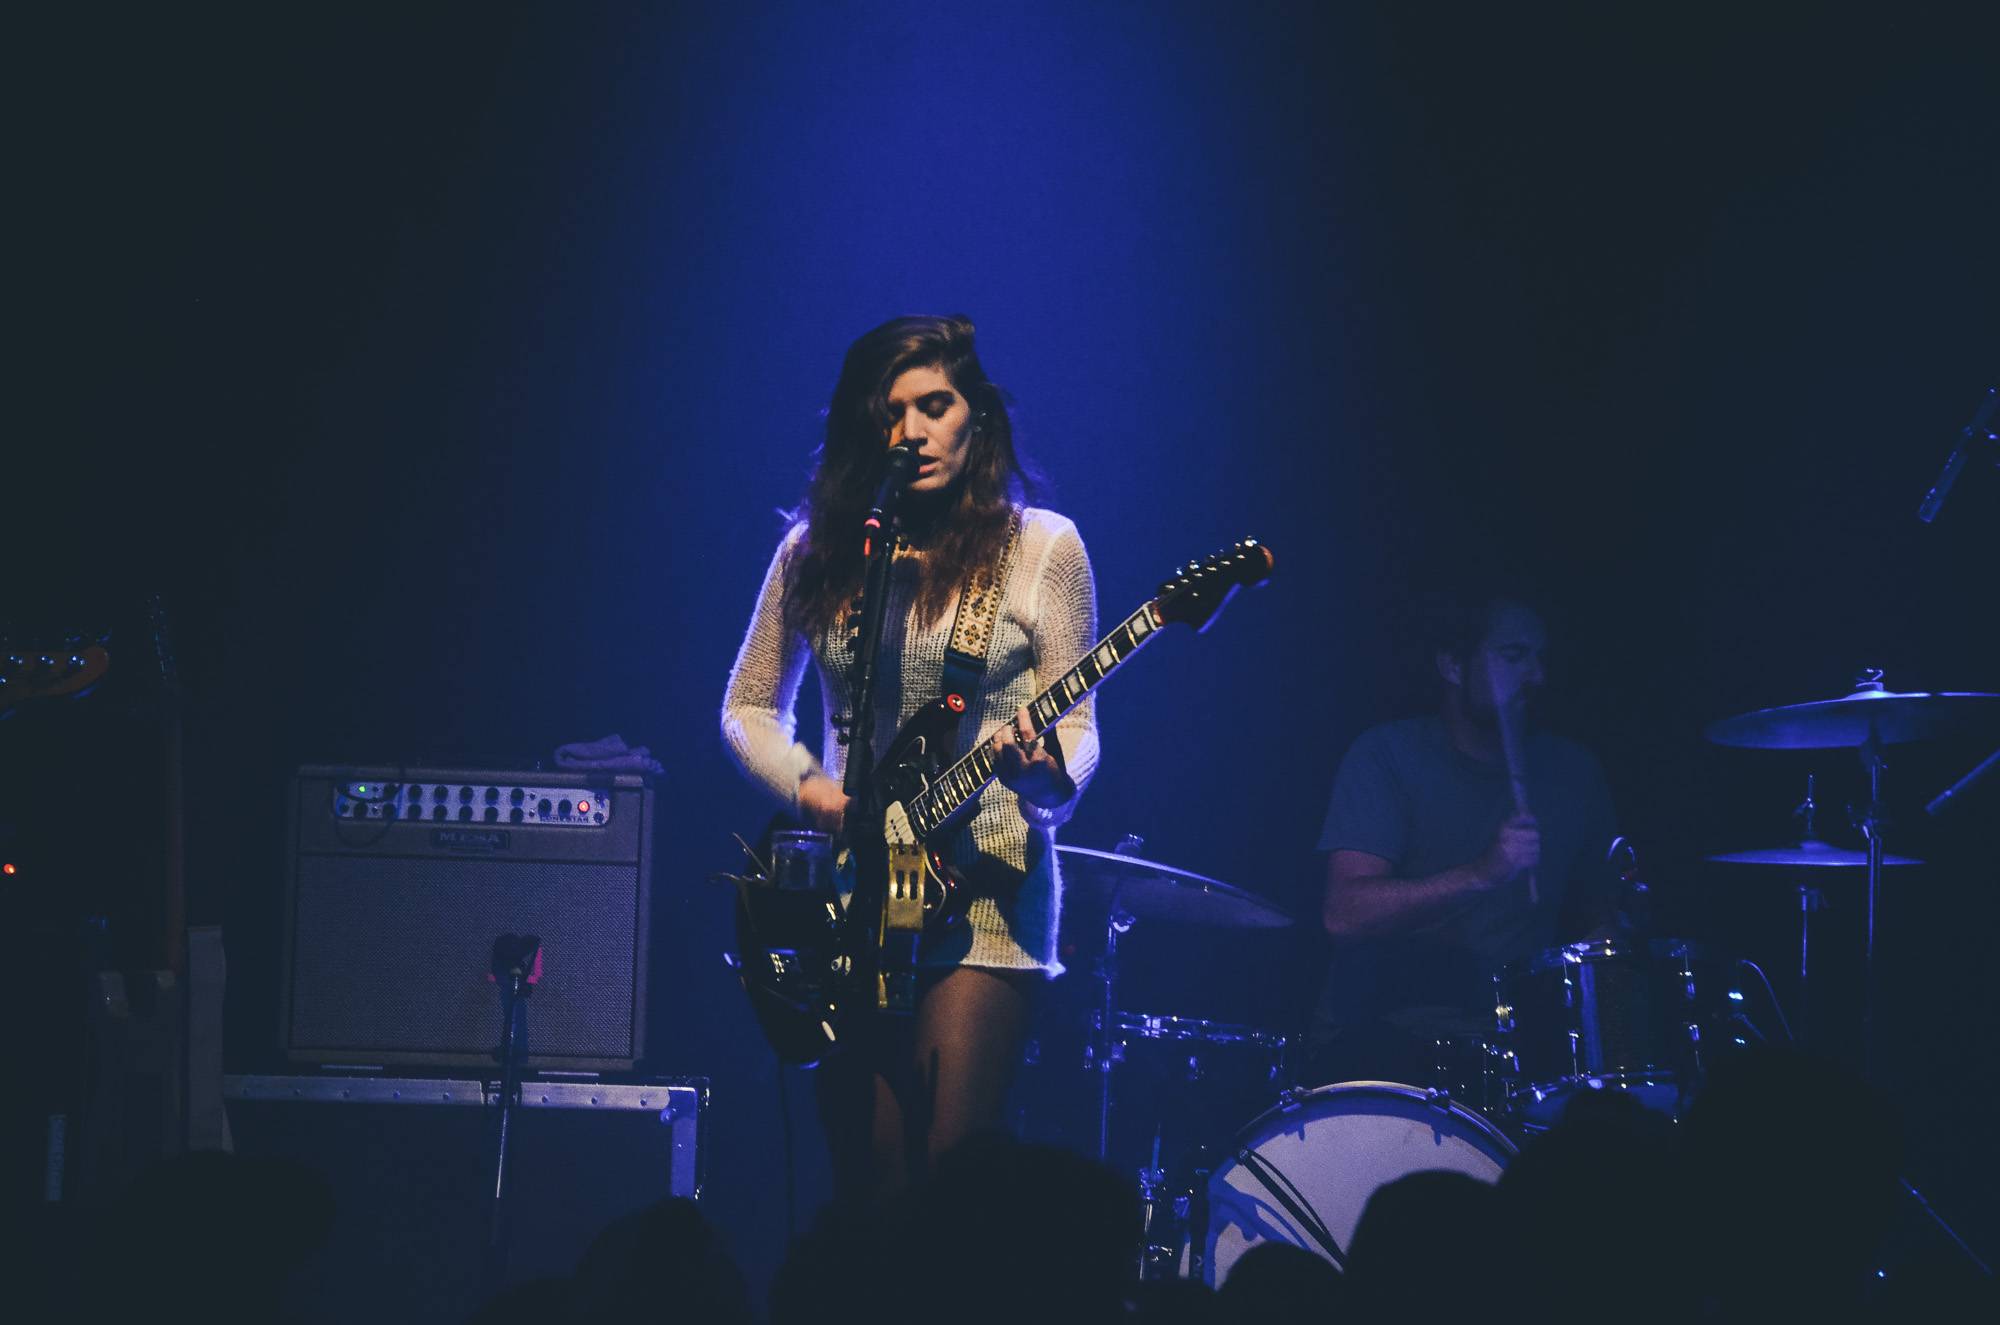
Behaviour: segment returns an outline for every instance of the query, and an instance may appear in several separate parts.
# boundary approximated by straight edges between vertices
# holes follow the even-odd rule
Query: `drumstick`
[[[1507,769],[1516,815],[1527,816],[1532,814],[1527,797],[1525,764],[1522,752],[1521,724],[1524,705],[1517,697],[1503,696],[1489,661],[1488,678],[1492,688],[1504,759]],[[1539,904],[1537,872],[1531,869],[1528,874],[1528,895],[1531,907]]]

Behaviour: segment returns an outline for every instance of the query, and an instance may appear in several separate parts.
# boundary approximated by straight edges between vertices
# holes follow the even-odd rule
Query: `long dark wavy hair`
[[[888,436],[894,424],[888,403],[889,388],[902,373],[920,367],[937,367],[972,407],[973,421],[965,470],[912,535],[925,549],[916,603],[921,622],[934,624],[972,566],[998,559],[1006,538],[1012,510],[1038,483],[1017,453],[1003,391],[986,375],[974,349],[974,323],[962,316],[910,316],[895,318],[861,335],[848,349],[826,413],[825,438],[803,500],[791,518],[806,525],[803,545],[790,563],[786,596],[787,624],[813,638],[839,617],[860,588],[863,566],[860,529],[886,464]]]

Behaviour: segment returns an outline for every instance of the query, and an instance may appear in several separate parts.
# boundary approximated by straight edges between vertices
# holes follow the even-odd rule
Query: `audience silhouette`
[[[1688,1226],[1693,1242],[1689,1268],[1698,1278],[1714,1318],[1730,1321],[1846,1318],[1858,1312],[1877,1264],[1875,1259],[1896,1208],[1901,1148],[1894,1114],[1882,1095],[1856,1074],[1824,1060],[1774,1048],[1717,1063],[1684,1127]]]
[[[1719,1062],[1680,1124],[1614,1089],[1581,1093],[1553,1129],[1529,1137],[1496,1186],[1450,1171],[1416,1171],[1380,1187],[1366,1204],[1341,1270],[1309,1251],[1273,1242],[1247,1251],[1215,1293],[1195,1281],[1142,1281],[1140,1205],[1130,1178],[1082,1155],[997,1134],[977,1135],[940,1158],[927,1182],[878,1206],[825,1208],[793,1246],[770,1289],[769,1325],[804,1325],[871,1317],[951,1320],[956,1325],[1335,1325],[1382,1320],[1471,1321],[1573,1305],[1615,1314],[1620,1321],[1989,1320],[1996,1305],[1993,1281],[1936,1236],[1903,1249],[1885,1276],[1882,1249],[1902,1198],[1896,1121],[1884,1097],[1849,1070],[1787,1050],[1764,1049]],[[196,1152],[158,1164],[78,1236],[112,1272],[78,1274],[71,1319],[130,1319],[166,1301],[194,1320],[280,1320],[285,1279],[326,1237],[333,1215],[327,1183],[300,1166]],[[674,1198],[629,1214],[604,1226],[568,1276],[532,1280],[492,1296],[470,1322],[648,1321],[748,1325],[756,1319],[747,1280],[696,1203]]]
[[[1453,1171],[1420,1171],[1383,1185],[1370,1197],[1357,1224],[1348,1251],[1346,1282],[1354,1317],[1372,1320],[1402,1316],[1431,1320],[1471,1319],[1494,1300],[1502,1261],[1494,1244],[1498,1235],[1497,1195],[1492,1185]]]

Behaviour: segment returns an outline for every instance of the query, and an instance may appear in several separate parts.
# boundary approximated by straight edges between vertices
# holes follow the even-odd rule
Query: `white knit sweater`
[[[804,526],[795,526],[781,539],[729,678],[721,720],[723,739],[740,767],[785,806],[795,810],[800,783],[813,772],[842,779],[846,753],[829,721],[823,730],[821,760],[795,739],[794,703],[809,655],[817,666],[825,714],[850,713],[848,637],[842,619],[810,642],[784,625],[782,603],[786,567],[802,542]],[[1060,884],[1053,830],[1069,819],[1077,800],[1046,810],[1023,801],[996,780],[982,792],[975,817],[948,845],[950,856],[976,890],[966,924],[925,950],[922,963],[1060,971],[1057,954]],[[987,654],[987,671],[959,731],[955,758],[1007,721],[1049,682],[1076,664],[1096,641],[1095,591],[1087,554],[1071,520],[1048,510],[1024,509],[1021,538]],[[892,562],[887,629],[879,658],[875,750],[885,751],[897,728],[937,695],[957,594],[934,624],[923,626],[913,613],[918,561],[911,555]],[[1099,761],[1093,698],[1086,698],[1056,728],[1068,771],[1080,797]]]

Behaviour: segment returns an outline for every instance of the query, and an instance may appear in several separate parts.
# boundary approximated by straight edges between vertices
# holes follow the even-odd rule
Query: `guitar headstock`
[[[171,705],[180,699],[180,679],[170,629],[170,617],[164,597],[157,592],[148,596],[147,612],[154,653],[154,661],[161,693]]]
[[[1162,585],[1153,604],[1162,624],[1185,624],[1203,632],[1239,589],[1264,583],[1271,575],[1275,560],[1269,549],[1253,538],[1247,538],[1199,562],[1190,563]]]

